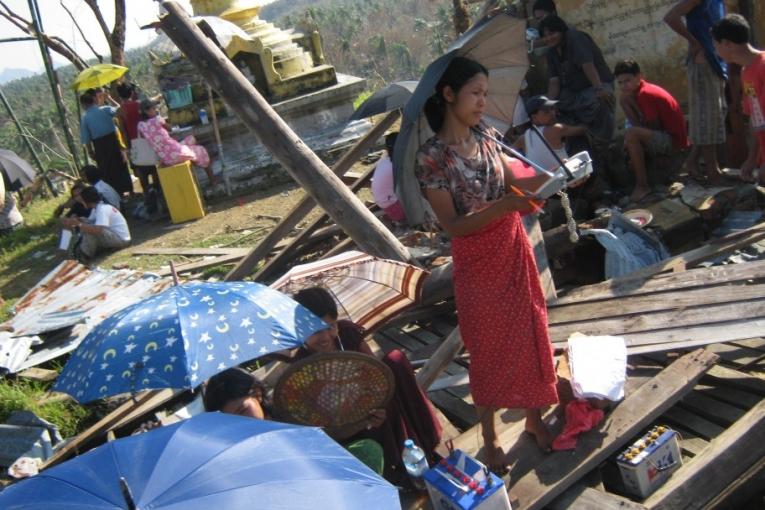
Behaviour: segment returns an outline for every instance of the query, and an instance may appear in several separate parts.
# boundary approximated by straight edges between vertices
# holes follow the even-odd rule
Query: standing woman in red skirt
[[[518,175],[534,175],[525,164],[504,154],[494,139],[500,139],[502,134],[481,122],[488,91],[488,72],[479,62],[457,56],[448,67],[425,106],[425,116],[436,135],[425,143],[418,152],[417,176],[425,197],[431,205],[443,229],[452,236],[453,275],[456,305],[461,336],[471,356],[469,372],[471,391],[482,428],[487,462],[493,470],[506,470],[505,453],[498,440],[494,424],[494,412],[500,408],[521,408],[526,410],[525,430],[533,435],[541,448],[548,451],[552,438],[541,418],[542,408],[557,403],[556,378],[553,362],[553,352],[548,335],[546,306],[531,246],[521,220],[521,214],[532,212],[536,206],[530,200],[512,192],[511,187],[535,189],[544,177],[523,178]]]

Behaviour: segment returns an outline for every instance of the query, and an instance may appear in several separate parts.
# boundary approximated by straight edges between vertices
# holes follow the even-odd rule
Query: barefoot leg
[[[722,173],[719,167],[717,156],[717,145],[704,145],[700,147],[700,151],[705,163],[705,172],[707,179],[710,183],[717,183],[722,177]]]
[[[496,474],[501,475],[507,472],[506,454],[502,448],[497,436],[494,421],[495,408],[476,406],[476,410],[480,421],[484,443],[485,459],[486,463],[490,470]]]
[[[540,449],[546,452],[550,452],[553,438],[544,422],[542,421],[541,409],[536,408],[534,409],[526,409],[526,414],[525,431],[534,436]]]
[[[699,162],[700,152],[699,147],[694,145],[691,149],[686,160],[685,165],[686,171],[687,169],[688,176],[698,181],[702,180],[702,175],[699,166]]]

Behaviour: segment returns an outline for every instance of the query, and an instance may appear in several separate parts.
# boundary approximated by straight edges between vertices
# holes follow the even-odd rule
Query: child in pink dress
[[[139,136],[145,139],[149,142],[163,165],[170,166],[178,164],[184,161],[190,161],[204,169],[211,183],[215,183],[216,179],[211,169],[211,161],[207,150],[201,145],[196,144],[193,135],[189,135],[180,142],[171,137],[165,126],[165,120],[157,113],[157,103],[151,100],[146,99],[141,102],[141,113],[143,120],[138,123]]]

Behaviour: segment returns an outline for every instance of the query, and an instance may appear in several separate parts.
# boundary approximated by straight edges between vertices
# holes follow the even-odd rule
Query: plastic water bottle
[[[415,444],[413,440],[407,439],[404,443],[404,448],[402,454],[402,460],[411,480],[415,487],[421,490],[425,490],[425,484],[423,476],[425,472],[429,467],[424,451]]]
[[[201,123],[201,124],[206,125],[209,123],[208,115],[205,109],[200,109],[199,112],[199,116]]]

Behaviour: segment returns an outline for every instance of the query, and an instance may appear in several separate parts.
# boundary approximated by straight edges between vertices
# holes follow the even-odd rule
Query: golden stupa
[[[322,51],[318,32],[307,35],[289,30],[283,30],[258,17],[262,4],[253,1],[223,0],[190,0],[195,14],[199,16],[216,16],[232,23],[239,27],[247,34],[246,38],[235,34],[225,47],[226,54],[258,89],[272,102],[284,100],[323,88],[338,83],[334,67],[326,64]]]

